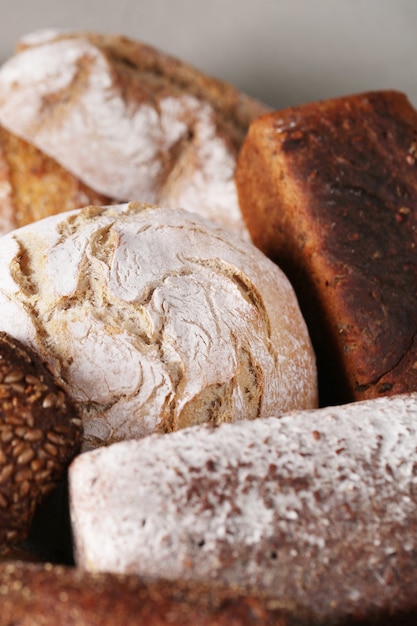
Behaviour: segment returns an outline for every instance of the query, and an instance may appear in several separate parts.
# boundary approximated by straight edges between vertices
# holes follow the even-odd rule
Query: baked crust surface
[[[253,122],[240,155],[236,178],[242,210],[255,243],[285,270],[296,287],[312,336],[322,377],[321,383],[322,403],[349,401],[411,391],[417,389],[417,317],[416,313],[417,269],[416,257],[417,229],[417,114],[404,95],[393,91],[369,93],[309,104],[266,115]]]

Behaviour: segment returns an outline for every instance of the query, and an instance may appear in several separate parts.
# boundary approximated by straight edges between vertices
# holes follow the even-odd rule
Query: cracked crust
[[[294,408],[311,408],[317,405],[315,357],[293,290],[283,273],[252,245],[191,213],[135,203],[110,207],[93,207],[41,221],[4,236],[0,248],[0,326],[31,345],[65,385],[83,416],[86,448],[128,438],[138,438],[153,432],[167,432],[198,423],[251,419]]]
[[[234,176],[237,154],[251,120],[269,109],[223,81],[210,78],[192,67],[150,47],[123,37],[88,33],[49,32],[26,38],[19,47],[19,52],[0,69],[0,124],[32,143],[97,192],[120,201],[135,200],[198,211],[205,217],[248,237],[237,200]]]
[[[255,243],[286,270],[296,288],[304,314],[309,325],[318,360],[319,371],[323,376],[321,383],[322,403],[350,401],[417,390],[417,318],[416,311],[417,275],[416,251],[417,241],[417,184],[416,180],[417,114],[404,95],[396,92],[375,92],[296,107],[262,117],[253,123],[240,156],[237,172],[237,183],[242,207]]]

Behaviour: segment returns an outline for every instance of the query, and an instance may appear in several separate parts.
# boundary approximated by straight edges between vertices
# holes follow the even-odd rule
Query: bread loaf
[[[212,78],[158,50],[124,37],[87,33],[47,32],[30,35],[20,45],[19,52],[0,68],[0,123],[10,131],[32,143],[97,192],[120,201],[136,200],[189,209],[247,236],[237,199],[234,177],[236,156],[251,120],[269,109],[228,84]]]
[[[417,347],[416,318],[417,267],[416,256],[417,234],[417,113],[403,94],[385,90],[303,105],[261,117],[252,124],[239,158],[237,181],[242,210],[255,243],[284,269],[294,285],[310,330],[318,361],[322,404],[337,403],[417,390]]]
[[[37,149],[32,145],[0,126],[0,235],[32,222],[54,214],[79,208],[91,204],[109,204],[111,199],[90,189],[51,158]]]
[[[94,446],[157,432],[167,432],[202,422],[217,422],[266,417],[278,411],[317,406],[317,387],[315,361],[308,333],[292,288],[282,271],[251,244],[190,212],[133,203],[110,207],[93,207],[44,219],[0,238],[0,327],[32,347],[60,380],[76,404],[83,419],[85,446]]]
[[[69,463],[79,450],[81,441],[81,423],[74,405],[33,352],[10,336],[0,331],[0,543],[0,554],[27,537],[36,509],[45,496],[55,488],[63,477]]]
[[[417,446],[417,394],[376,399],[312,411],[294,412],[282,417],[213,426],[199,426],[163,436],[154,435],[139,441],[123,442],[78,456],[71,464],[69,472],[71,514],[78,566],[91,571],[109,571],[205,582],[214,581],[264,593],[277,599],[279,605],[307,608],[313,624],[347,624],[349,619],[368,620],[380,614],[389,616],[398,611],[416,611],[417,523],[417,479],[415,453]]]
[[[70,568],[56,566],[16,563],[0,564],[0,626],[182,626],[286,626],[296,626],[286,607],[280,607],[277,602],[265,598],[248,596],[236,589],[227,589],[190,583],[163,581],[148,582],[132,577],[122,577],[109,574],[93,575]]]

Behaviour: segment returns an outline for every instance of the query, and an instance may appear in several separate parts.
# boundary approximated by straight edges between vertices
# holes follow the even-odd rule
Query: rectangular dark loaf
[[[417,387],[417,113],[403,94],[391,91],[374,92],[299,106],[262,116],[252,123],[240,154],[236,175],[240,204],[254,242],[286,271],[296,288],[315,348],[319,367],[322,405],[414,391]]]

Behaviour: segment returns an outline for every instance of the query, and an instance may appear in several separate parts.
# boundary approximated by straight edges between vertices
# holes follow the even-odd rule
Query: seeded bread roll
[[[190,212],[132,203],[109,207],[96,207],[44,219],[4,236],[0,241],[0,327],[31,345],[60,380],[76,404],[84,421],[85,446],[100,445],[123,439],[140,437],[155,432],[167,432],[202,422],[217,422],[266,417],[277,411],[318,406],[315,361],[308,333],[291,285],[279,268],[248,242]]]
[[[30,35],[23,40],[16,55],[0,68],[0,123],[10,131],[32,143],[97,192],[122,201],[136,200],[189,209],[247,236],[237,199],[234,175],[237,154],[251,120],[268,108],[243,94],[227,83],[213,79],[160,51],[124,37],[87,33],[47,32]]]
[[[56,162],[30,144],[0,126],[0,236],[14,229],[50,215],[83,207],[89,204],[109,204],[111,199],[90,189]]]
[[[225,585],[236,585],[275,597],[280,606],[307,607],[313,624],[347,624],[349,619],[370,619],[374,615],[416,610],[417,526],[417,478],[415,456],[417,445],[417,394],[365,401],[313,411],[296,412],[280,417],[210,427],[201,426],[162,436],[155,435],[139,441],[123,442],[76,457],[69,470],[71,516],[78,566],[91,571],[109,571],[205,582],[213,580]]]
[[[310,331],[317,356],[320,375],[321,405],[417,391],[417,261],[417,112],[403,94],[391,91],[367,93],[312,103],[263,116],[252,124],[239,158],[236,176],[242,209],[255,244],[284,269],[295,288]]]
[[[0,542],[0,551],[5,552],[9,545],[21,541],[27,536],[36,508],[44,497],[62,480],[66,467],[79,450],[81,442],[81,423],[74,405],[33,352],[11,336],[0,331]]]

